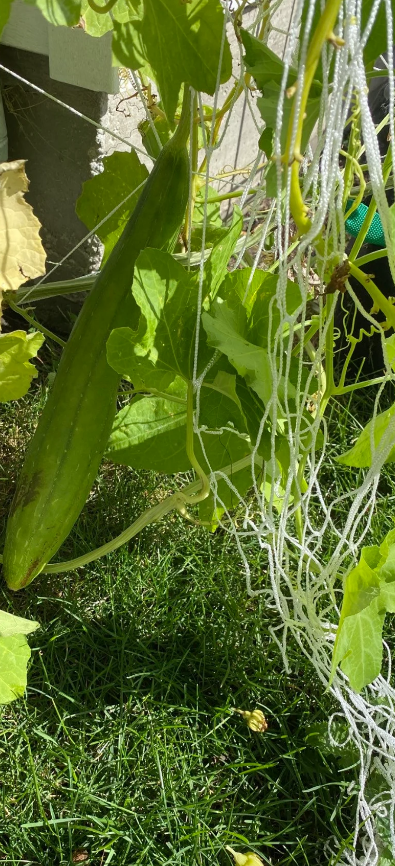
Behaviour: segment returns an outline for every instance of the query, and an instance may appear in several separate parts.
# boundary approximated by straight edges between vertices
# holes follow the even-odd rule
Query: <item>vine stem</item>
[[[134,537],[147,526],[160,520],[175,509],[180,512],[182,516],[185,511],[185,502],[197,503],[199,492],[202,488],[202,482],[199,478],[156,505],[148,509],[138,517],[136,521],[118,536],[100,547],[75,559],[60,563],[47,564],[40,573],[60,573],[75,570],[114,551]],[[251,461],[251,456],[250,455],[220,470],[222,474],[231,475],[247,467]],[[256,455],[255,460],[257,464],[261,466],[263,461],[260,457]],[[193,493],[197,495],[193,499]],[[1,555],[0,562],[3,559]]]
[[[376,202],[374,198],[371,199],[367,213],[348,257],[350,262],[354,262],[363,244],[376,212],[377,208]],[[384,160],[382,169],[383,183],[385,185],[392,168],[392,158],[391,147],[389,147]]]
[[[335,388],[334,375],[334,356],[333,352],[334,332],[334,322],[332,312],[337,300],[334,295],[328,295],[326,298],[325,313],[328,323],[325,344],[325,362],[326,386],[322,401],[323,407],[325,408]]]
[[[207,498],[210,492],[210,486],[209,479],[199,463],[194,452],[194,437],[193,416],[194,412],[193,393],[193,383],[189,380],[187,395],[187,423],[186,446],[186,452],[189,460],[201,483],[201,489],[198,494],[192,497],[184,495],[184,501],[190,504],[197,503]]]
[[[308,208],[303,199],[299,179],[299,167],[302,159],[301,148],[304,118],[308,97],[324,43],[331,37],[336,21],[342,0],[327,0],[326,4],[309,45],[306,59],[304,80],[299,109],[299,113],[295,137],[292,150],[291,150],[297,101],[294,99],[290,115],[284,161],[291,169],[290,207],[291,213],[300,234],[304,234],[311,228],[311,221],[308,217]],[[298,85],[297,81],[294,86],[295,92]]]
[[[15,312],[27,321],[30,325],[34,327],[39,331],[45,336],[58,344],[63,348],[66,346],[66,342],[49,330],[39,323],[23,309],[17,305],[8,297],[7,300],[7,305]]]
[[[349,261],[350,270],[350,274],[355,277],[358,281],[367,291],[374,303],[385,316],[389,324],[395,329],[395,308],[383,294],[374,282],[369,274],[364,273],[354,262]]]

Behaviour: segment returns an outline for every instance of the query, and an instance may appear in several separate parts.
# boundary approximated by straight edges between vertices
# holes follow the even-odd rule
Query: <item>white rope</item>
[[[333,623],[338,620],[341,603],[338,575],[343,574],[358,560],[361,546],[371,526],[381,468],[393,445],[395,420],[376,448],[371,440],[373,459],[359,486],[340,495],[320,487],[320,479],[327,460],[328,438],[326,419],[319,419],[324,386],[318,386],[316,415],[309,427],[311,442],[305,450],[306,423],[305,410],[314,382],[322,380],[325,358],[325,341],[330,327],[322,301],[318,301],[320,325],[310,367],[306,374],[302,350],[297,357],[296,371],[290,388],[291,359],[295,336],[309,319],[308,305],[311,294],[309,280],[314,238],[320,233],[324,239],[324,254],[315,257],[315,267],[322,279],[331,253],[342,261],[346,243],[343,208],[344,186],[339,154],[353,96],[356,92],[360,106],[363,137],[372,189],[388,237],[389,215],[376,132],[369,110],[363,52],[381,3],[385,3],[389,54],[392,61],[392,0],[375,0],[363,35],[361,31],[362,0],[344,0],[336,31],[346,42],[341,51],[327,44],[322,54],[323,86],[315,149],[301,173],[302,193],[311,206],[311,227],[292,253],[293,227],[289,206],[290,179],[283,191],[281,136],[289,66],[295,63],[302,11],[307,7],[298,60],[298,85],[293,132],[295,137],[307,54],[316,2],[296,1],[288,30],[274,139],[274,156],[277,168],[277,196],[268,212],[254,257],[246,295],[276,218],[277,293],[270,303],[268,327],[269,363],[274,390],[263,412],[256,444],[251,455],[252,500],[241,497],[231,480],[218,471],[209,475],[215,507],[222,509],[221,526],[235,541],[245,573],[248,594],[264,594],[267,605],[277,610],[279,619],[271,633],[282,654],[285,670],[290,670],[286,644],[292,636],[315,669],[324,689],[328,689],[334,634]],[[395,801],[395,692],[390,683],[390,656],[387,648],[387,675],[382,674],[359,696],[352,691],[344,674],[339,670],[329,691],[339,708],[329,722],[329,737],[334,742],[333,721],[343,719],[348,741],[356,747],[360,763],[353,847],[340,853],[335,840],[328,840],[326,851],[328,862],[332,853],[343,866],[376,866],[379,855],[376,834],[376,817],[387,818],[389,836],[395,857],[394,811]],[[244,244],[231,268],[240,266],[265,191],[264,178],[260,180],[256,170],[263,156],[258,152],[243,190],[242,206],[252,188],[259,188],[250,204]],[[256,583],[247,552],[254,538],[265,560],[271,588],[262,590]],[[276,458],[276,425],[281,418],[289,451],[289,467],[286,479],[281,479]],[[219,481],[225,482],[238,502],[238,513],[244,513],[242,528],[238,528],[219,493]],[[286,291],[291,267],[302,298],[298,309],[290,315],[286,306]],[[257,458],[261,438],[269,420],[272,426],[271,457],[258,471]],[[206,372],[196,379],[196,407],[195,426],[205,458],[202,427],[199,423],[200,392]],[[383,778],[383,791],[368,802],[369,779],[373,770]],[[390,130],[394,123],[394,90],[392,66],[390,62]],[[362,306],[354,292],[349,293],[367,322],[377,327],[377,322]],[[301,538],[295,532],[295,517],[300,505],[303,527]],[[298,462],[304,453],[306,489],[302,488]],[[260,10],[248,30],[256,34]],[[206,141],[207,166],[212,154],[211,141]],[[374,412],[376,418],[383,384],[377,393]],[[197,372],[199,344],[196,340],[195,368]],[[273,315],[276,308],[280,310],[280,326]],[[197,314],[200,319],[201,295]]]

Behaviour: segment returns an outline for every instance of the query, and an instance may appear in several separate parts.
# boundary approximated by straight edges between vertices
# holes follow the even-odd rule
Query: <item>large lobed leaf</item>
[[[182,472],[191,467],[186,451],[186,399],[187,383],[193,380],[199,275],[187,271],[167,253],[146,249],[138,257],[132,291],[141,311],[139,327],[136,332],[126,328],[113,330],[107,344],[107,356],[110,364],[120,373],[128,376],[134,387],[152,394],[135,398],[117,415],[106,455],[115,462],[168,473]],[[201,437],[194,435],[194,451],[201,465],[207,472],[229,466],[250,454],[251,448],[245,419],[236,390],[236,377],[226,357],[221,355],[206,376],[200,393],[199,423],[202,428]],[[227,263],[240,231],[240,222],[237,214],[225,239],[215,246],[207,263],[203,283],[204,294],[211,286],[218,287],[227,273]],[[198,370],[202,370],[214,355],[207,343],[205,333],[201,327],[199,338]],[[231,476],[231,481],[242,495],[251,485],[251,471],[247,470]],[[218,517],[213,498],[209,498],[201,509],[201,517],[214,528]],[[220,494],[227,508],[235,504],[235,495],[224,479],[220,484]]]
[[[175,0],[144,0],[142,19],[135,18],[124,25],[114,21],[113,51],[116,64],[137,70],[148,64],[152,71],[160,92],[162,104],[169,120],[173,121],[181,85],[186,82],[197,90],[214,95],[217,83],[221,52],[224,21],[224,13],[219,0],[190,0],[186,3]],[[220,83],[227,81],[231,74],[231,53],[226,39],[223,48]]]

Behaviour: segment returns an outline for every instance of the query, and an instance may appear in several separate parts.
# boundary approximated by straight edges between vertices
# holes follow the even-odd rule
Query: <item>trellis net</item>
[[[274,233],[274,252],[278,267],[277,293],[271,304],[281,311],[280,324],[274,315],[269,316],[269,352],[272,392],[262,416],[259,435],[251,459],[254,500],[244,500],[226,474],[214,471],[209,478],[218,508],[222,510],[221,527],[234,537],[245,572],[249,594],[264,593],[267,605],[276,609],[279,623],[272,631],[288,670],[287,645],[290,633],[313,666],[325,689],[329,685],[334,634],[333,622],[338,619],[341,602],[338,579],[357,558],[371,523],[380,471],[392,446],[394,431],[390,424],[360,485],[337,497],[321,487],[320,479],[326,456],[328,433],[326,419],[320,410],[325,390],[325,349],[334,314],[334,304],[326,318],[323,313],[325,300],[320,294],[316,303],[320,324],[307,377],[299,354],[299,369],[292,401],[287,386],[295,334],[310,319],[312,265],[321,285],[331,254],[343,260],[346,250],[342,148],[346,124],[356,101],[360,107],[361,132],[372,192],[378,207],[389,251],[391,227],[376,129],[370,113],[363,51],[381,5],[385,6],[387,25],[382,47],[388,59],[390,145],[393,149],[393,128],[392,9],[390,0],[374,2],[367,23],[362,27],[362,0],[345,0],[340,9],[336,35],[345,41],[343,47],[326,41],[322,52],[323,88],[314,140],[300,169],[303,198],[310,210],[310,227],[295,245],[295,228],[290,211],[291,173],[284,188],[282,129],[288,72],[296,61],[298,86],[295,98],[299,101],[306,72],[306,58],[316,3],[298,0],[289,14],[287,4],[273,4],[271,13],[280,7],[280,20],[285,31],[284,68],[278,102],[273,158],[277,169],[277,195],[262,218],[262,203],[267,195],[260,151],[245,184],[240,206],[244,206],[251,189],[256,190],[249,202],[249,218],[241,247],[229,267],[239,268],[249,247],[256,219],[260,222],[259,240],[255,242],[250,281],[256,268],[261,267],[267,238]],[[354,845],[347,851],[339,852],[334,841],[328,840],[326,856],[344,864],[376,864],[379,860],[375,821],[387,816],[393,857],[395,853],[394,809],[395,803],[395,692],[391,684],[391,655],[386,647],[384,672],[360,695],[350,689],[347,678],[339,669],[329,688],[339,707],[329,722],[329,735],[334,738],[341,718],[348,732],[342,745],[351,740],[358,750],[360,763]],[[272,435],[270,460],[257,462],[260,439],[269,421],[273,432],[278,422],[286,428],[289,447],[289,469],[285,484],[277,469],[274,431]],[[198,313],[195,363],[196,413],[194,426],[204,452],[203,427],[199,420],[199,394],[208,371],[197,376],[201,298]],[[249,554],[252,539],[266,555],[267,583],[263,586],[249,566]],[[243,522],[236,524],[218,490],[219,479],[230,486],[243,511]],[[291,316],[286,310],[286,285],[290,273],[299,286],[302,302]],[[312,380],[318,382],[308,448],[304,426],[305,407],[309,403]],[[260,33],[267,6],[258,4],[247,27],[252,34]],[[206,154],[206,190],[209,184],[211,161],[216,148],[202,123]],[[385,779],[382,791],[373,798],[368,795],[368,778],[376,770]],[[353,300],[365,318],[367,327],[378,324],[349,288]],[[320,234],[324,241],[317,253],[313,242]],[[295,141],[300,104],[295,113],[293,135]],[[252,95],[245,86],[247,107],[251,110]],[[334,68],[330,92],[328,88],[330,63]],[[202,254],[200,287],[204,276],[204,258]],[[241,80],[243,84],[243,56],[240,50]],[[271,33],[268,21],[264,38]],[[377,392],[376,406],[384,383]]]

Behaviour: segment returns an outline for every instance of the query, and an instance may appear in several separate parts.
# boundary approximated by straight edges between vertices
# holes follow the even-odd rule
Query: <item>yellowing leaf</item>
[[[15,291],[24,283],[45,273],[45,264],[46,256],[39,234],[40,224],[33,212],[33,208],[24,200],[24,194],[28,189],[28,180],[26,176],[24,159],[15,161],[0,163],[0,302],[2,291],[9,290]]]
[[[226,846],[226,850],[231,853],[234,859],[237,866],[263,866],[263,862],[257,855],[252,852],[248,852],[245,854],[238,852],[234,851],[230,846]]]

